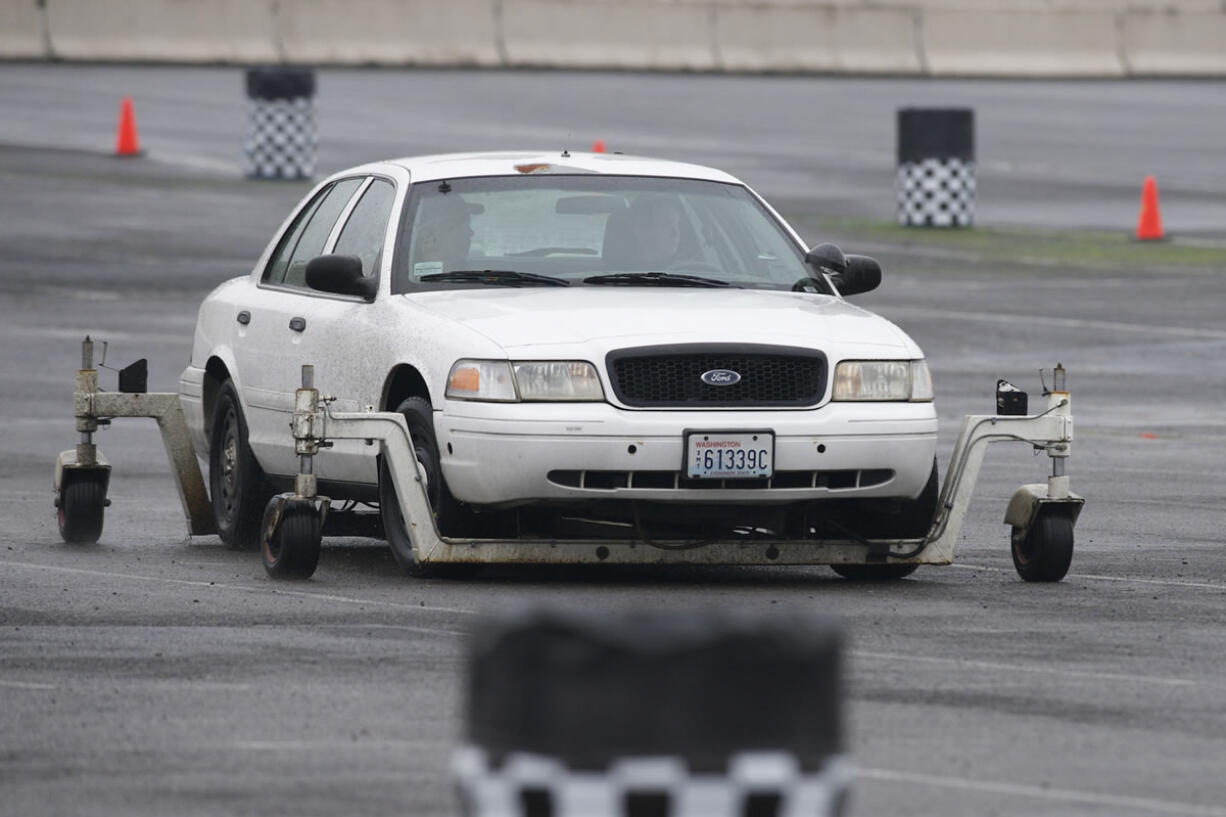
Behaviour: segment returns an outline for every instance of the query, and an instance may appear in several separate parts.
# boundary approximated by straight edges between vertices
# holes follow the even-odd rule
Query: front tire
[[[915,564],[834,564],[830,566],[836,574],[848,580],[860,582],[888,582],[900,580],[914,573],[919,567]]]
[[[266,487],[264,475],[248,444],[248,429],[233,382],[226,380],[216,400],[211,429],[209,467],[210,497],[219,538],[230,549],[251,549],[259,545],[261,523],[265,505],[271,493]]]
[[[466,536],[470,513],[450,494],[441,471],[439,451],[433,425],[433,411],[429,401],[419,397],[409,397],[395,409],[404,416],[410,433],[419,470],[426,485],[427,495],[439,532],[444,536]],[[381,458],[379,473],[379,504],[385,535],[396,561],[407,574],[418,577],[441,575],[440,566],[433,567],[419,563],[403,516],[386,458]]]

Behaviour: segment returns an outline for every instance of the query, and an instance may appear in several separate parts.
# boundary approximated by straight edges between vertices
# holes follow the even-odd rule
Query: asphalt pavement
[[[243,112],[240,71],[217,68],[184,69],[0,65],[0,382],[0,679],[0,815],[457,814],[449,773],[450,755],[463,740],[465,635],[477,617],[525,603],[634,608],[813,612],[838,616],[848,629],[847,711],[856,815],[1074,815],[1226,817],[1226,414],[1226,266],[1049,265],[1040,259],[884,245],[885,284],[857,301],[896,321],[925,348],[936,382],[943,469],[963,414],[989,412],[998,376],[1039,394],[1039,367],[1067,366],[1077,426],[1069,468],[1073,489],[1087,497],[1070,576],[1056,586],[1022,584],[1011,567],[1003,507],[1017,485],[1044,479],[1048,461],[1025,446],[995,446],[989,453],[953,567],[928,567],[892,586],[845,583],[825,568],[491,569],[471,581],[414,580],[401,575],[383,544],[362,538],[328,541],[313,580],[292,586],[267,579],[256,554],[225,550],[214,537],[189,538],[154,423],[120,420],[97,439],[114,466],[106,528],[98,546],[72,547],[60,542],[50,501],[54,456],[76,442],[70,403],[82,336],[108,340],[107,366],[149,358],[151,389],[173,391],[190,349],[195,310],[211,286],[246,271],[306,185],[247,181],[239,173]],[[1158,173],[1168,229],[1214,247],[1226,231],[1226,128],[1220,82],[994,82],[566,73],[562,72],[323,71],[320,84],[321,172],[376,157],[432,150],[591,144],[719,164],[751,181],[814,241],[842,217],[888,220],[892,213],[892,113],[900,104],[974,104],[980,125],[981,223],[1049,230],[1073,226],[1126,231],[1135,220],[1142,173]],[[146,158],[120,161],[110,155],[120,94],[134,94]]]

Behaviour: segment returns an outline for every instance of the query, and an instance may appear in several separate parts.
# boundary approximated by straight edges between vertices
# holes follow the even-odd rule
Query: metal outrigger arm
[[[634,539],[480,539],[443,537],[438,530],[404,416],[393,412],[332,412],[313,384],[299,390],[293,426],[299,453],[314,452],[336,439],[378,440],[393,482],[408,535],[414,546],[416,561],[425,564],[468,563],[672,563],[741,564],[950,564],[988,443],[1010,441],[1028,443],[1053,458],[1053,475],[1046,485],[1024,485],[1013,497],[1006,520],[1024,540],[1039,513],[1049,505],[1065,509],[1070,522],[1075,522],[1084,499],[1071,493],[1063,465],[1069,454],[1074,428],[1068,391],[1049,392],[1047,410],[1034,416],[967,415],[953,452],[932,525],[924,539],[837,541],[828,540],[748,538],[705,542],[695,547],[669,547],[670,542],[653,543]],[[311,493],[299,492],[297,499],[314,498],[308,459],[303,459],[306,470],[299,478]]]
[[[156,421],[172,467],[178,492],[191,535],[216,534],[215,522],[202,475],[196,458],[177,393],[103,392],[98,389],[98,373],[93,361],[94,343],[87,335],[82,345],[82,366],[78,372],[74,400],[74,414],[80,438],[75,448],[58,454],[53,481],[61,534],[67,542],[92,543],[100,537],[111,467],[93,440],[93,433],[117,417],[148,417]]]

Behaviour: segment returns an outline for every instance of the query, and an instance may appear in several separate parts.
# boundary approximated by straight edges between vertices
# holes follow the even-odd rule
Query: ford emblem
[[[716,369],[703,372],[700,378],[703,382],[712,386],[730,386],[738,383],[742,379],[740,374],[734,371],[725,369]]]

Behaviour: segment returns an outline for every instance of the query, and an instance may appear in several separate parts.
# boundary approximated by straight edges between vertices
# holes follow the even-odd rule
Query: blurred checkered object
[[[917,162],[903,162],[898,165],[896,186],[898,224],[905,226],[946,227],[970,227],[973,221],[976,187],[973,162],[955,158],[930,158]]]
[[[314,175],[318,139],[312,98],[299,97],[292,99],[249,99],[247,138],[244,142],[247,176],[253,178],[276,179],[307,179]]]
[[[556,758],[526,753],[512,753],[495,769],[482,749],[468,746],[458,752],[453,762],[464,817],[698,817],[836,817],[844,813],[853,773],[841,756],[829,757],[818,773],[804,771],[798,758],[787,752],[740,752],[730,757],[726,773],[691,773],[682,758],[665,756],[615,759],[606,771],[575,771]]]

